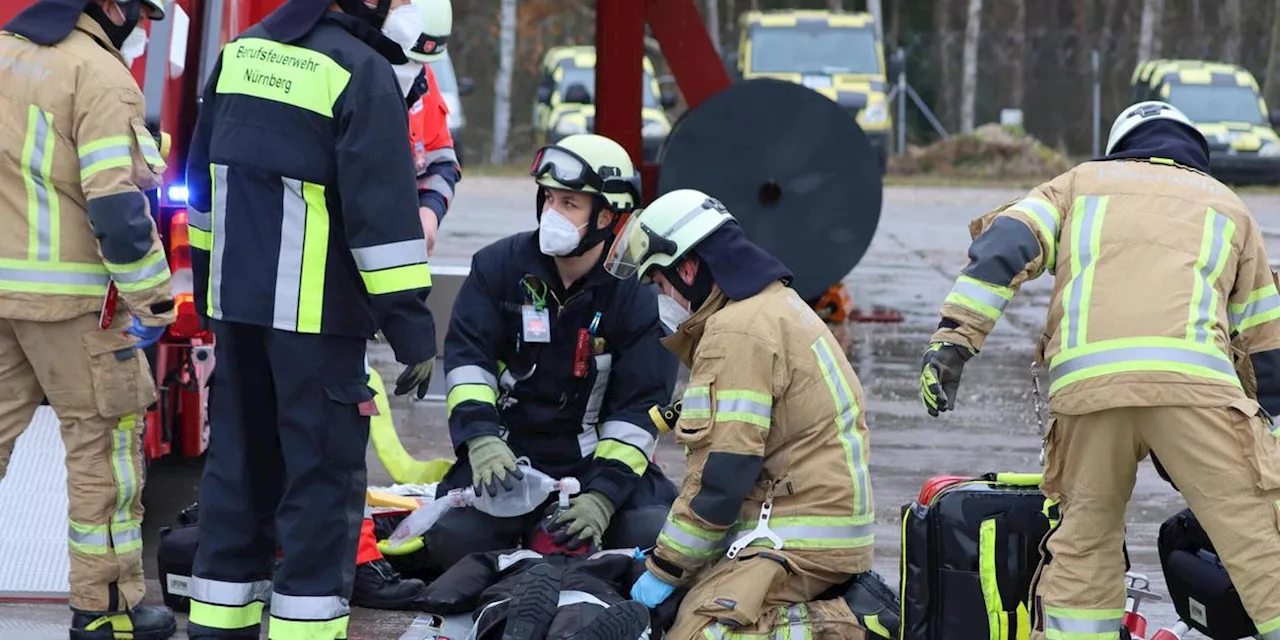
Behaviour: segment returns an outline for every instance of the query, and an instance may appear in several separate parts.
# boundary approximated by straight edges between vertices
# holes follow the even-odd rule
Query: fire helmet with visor
[[[663,195],[630,219],[618,236],[605,260],[604,269],[619,280],[635,276],[644,281],[650,280],[653,268],[666,272],[672,269],[703,240],[727,222],[734,219],[721,202],[705,193],[694,189],[679,189]]]

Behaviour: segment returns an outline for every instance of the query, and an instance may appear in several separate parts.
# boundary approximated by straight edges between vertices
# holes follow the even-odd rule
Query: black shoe
[[[414,601],[425,588],[425,584],[420,580],[402,578],[384,558],[357,565],[351,602],[355,606],[377,609],[406,610],[414,608]]]
[[[176,623],[173,614],[166,606],[138,606],[129,611],[111,612],[90,612],[73,610],[70,634],[70,640],[165,640],[176,634]]]
[[[513,587],[514,595],[508,607],[504,634],[501,640],[543,640],[557,609],[561,584],[562,572],[561,567],[547,564],[539,564],[528,570]]]
[[[599,614],[585,627],[570,637],[570,640],[648,640],[650,633],[650,619],[647,607],[638,601],[626,601],[609,607]]]

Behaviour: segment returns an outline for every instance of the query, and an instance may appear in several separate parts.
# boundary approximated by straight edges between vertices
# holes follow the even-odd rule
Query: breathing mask
[[[381,30],[384,35],[405,49],[409,49],[417,44],[422,28],[422,23],[418,7],[410,2],[391,10],[386,17]]]
[[[658,294],[658,304],[659,318],[663,325],[667,328],[670,333],[675,333],[680,325],[691,316],[691,312],[672,297],[665,294]]]
[[[120,47],[120,52],[127,66],[131,66],[133,62],[144,54],[148,40],[147,32],[140,27],[135,25]]]
[[[580,230],[587,225],[576,226],[564,216],[553,209],[545,208],[542,213],[539,225],[539,243],[542,253],[552,256],[565,256],[571,254],[577,248],[581,241]]]

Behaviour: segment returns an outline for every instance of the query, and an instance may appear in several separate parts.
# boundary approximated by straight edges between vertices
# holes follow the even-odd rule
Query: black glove
[[[932,343],[923,356],[922,371],[920,377],[920,397],[929,414],[935,417],[944,412],[955,408],[956,395],[964,363],[976,353],[966,347],[950,343]]]
[[[421,400],[425,397],[432,375],[435,357],[407,367],[397,379],[394,391],[395,396],[404,395],[416,387],[417,391],[416,397]]]

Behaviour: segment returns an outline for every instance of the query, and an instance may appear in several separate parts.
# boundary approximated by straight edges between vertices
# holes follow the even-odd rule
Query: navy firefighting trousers
[[[366,486],[365,452],[369,434],[369,417],[362,416],[358,405],[374,397],[365,380],[365,339],[289,332],[252,325],[213,321],[216,362],[210,389],[210,438],[200,497],[199,542],[191,587],[190,633],[192,637],[258,637],[264,603],[270,603],[270,638],[345,638]],[[277,550],[284,555],[277,567]]]

